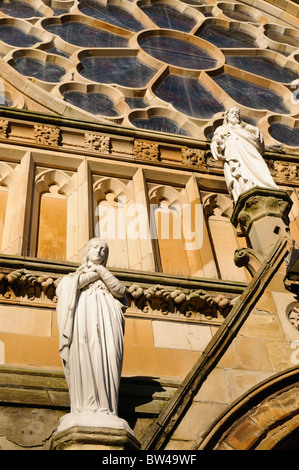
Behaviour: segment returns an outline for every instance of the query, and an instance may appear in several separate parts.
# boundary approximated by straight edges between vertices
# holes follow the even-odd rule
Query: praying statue
[[[57,288],[57,312],[59,332],[59,350],[70,395],[71,412],[61,418],[58,431],[74,426],[110,427],[125,429],[132,433],[126,421],[118,417],[118,402],[123,356],[124,312],[126,308],[125,286],[106,268],[108,253],[108,246],[105,241],[98,238],[93,238],[88,242],[82,264],[75,272],[67,275],[60,282]]]
[[[212,139],[211,146],[212,155],[215,160],[219,159],[224,160],[224,174],[228,189],[235,203],[242,193],[254,187],[259,187],[272,189],[276,190],[279,189],[274,182],[269,170],[262,156],[264,152],[264,143],[262,135],[260,131],[257,127],[247,124],[241,121],[240,109],[232,107],[225,112],[223,124],[217,128]]]

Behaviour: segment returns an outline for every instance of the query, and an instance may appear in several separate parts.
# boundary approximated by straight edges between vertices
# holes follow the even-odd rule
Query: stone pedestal
[[[231,220],[232,224],[236,227],[239,236],[243,236],[247,237],[250,247],[259,255],[263,257],[267,256],[278,240],[284,236],[289,235],[289,214],[292,204],[292,202],[288,194],[284,191],[256,187],[249,190],[240,195],[235,205]]]
[[[94,413],[90,412],[81,414],[71,413],[67,414],[60,419],[60,423],[55,434],[52,439],[51,446],[51,450],[104,450],[108,451],[119,450],[139,450],[140,445],[133,432],[125,420],[117,416],[104,413]]]
[[[108,428],[98,428],[74,426],[67,429],[56,433],[53,438],[51,444],[51,450],[90,450],[113,451],[120,450],[133,451],[137,451],[140,449],[140,445],[138,441],[131,433],[124,429]]]

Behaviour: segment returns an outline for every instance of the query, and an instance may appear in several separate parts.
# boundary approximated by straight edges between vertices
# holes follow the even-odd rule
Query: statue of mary
[[[84,259],[82,264],[77,271],[66,276],[61,280],[57,288],[57,311],[59,331],[59,350],[70,395],[71,411],[61,419],[58,431],[77,425],[99,427],[112,427],[126,429],[132,433],[126,421],[118,417],[118,399],[123,356],[124,311],[126,307],[121,301],[125,298],[125,288],[112,273],[106,269],[108,254],[108,247],[105,241],[98,238],[92,238],[87,245]]]

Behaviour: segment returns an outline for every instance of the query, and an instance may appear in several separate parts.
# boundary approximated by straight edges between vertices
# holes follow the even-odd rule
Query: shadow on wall
[[[148,430],[177,389],[178,383],[167,381],[161,381],[161,379],[152,377],[131,376],[133,377],[123,377],[121,382],[119,404],[119,416],[127,421],[134,432],[136,438],[141,441]]]

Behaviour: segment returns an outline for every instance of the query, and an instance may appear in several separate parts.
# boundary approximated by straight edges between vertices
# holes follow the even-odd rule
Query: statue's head
[[[240,109],[236,107],[229,107],[231,108],[227,109],[224,115],[224,119],[223,123],[226,124],[230,123],[232,124],[236,124],[241,122],[241,116]]]
[[[97,264],[106,265],[109,253],[109,248],[105,240],[101,240],[103,239],[96,237],[89,240],[85,250],[85,254],[83,262],[85,264],[92,263]]]

